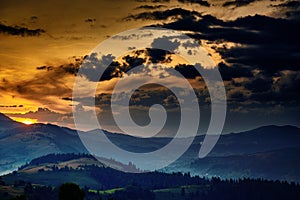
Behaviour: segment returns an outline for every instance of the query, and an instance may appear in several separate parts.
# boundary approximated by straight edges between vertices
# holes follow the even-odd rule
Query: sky
[[[173,87],[180,85],[173,73],[159,74],[157,70],[161,68],[167,71],[173,69],[182,74],[195,91],[201,112],[199,133],[204,133],[207,129],[211,115],[211,95],[204,80],[193,66],[198,63],[191,63],[175,54],[185,50],[194,56],[204,49],[213,61],[213,68],[219,70],[226,93],[227,109],[224,133],[237,132],[271,124],[299,126],[300,74],[300,41],[299,37],[300,5],[299,1],[280,0],[130,0],[48,1],[27,0],[0,1],[0,112],[18,121],[25,123],[50,123],[75,128],[73,111],[79,111],[86,119],[87,126],[82,125],[82,129],[89,129],[88,123],[94,109],[88,102],[95,101],[97,117],[102,128],[115,132],[122,132],[114,121],[110,102],[114,86],[124,77],[133,78],[122,89],[130,90],[133,82],[142,81],[141,75],[160,76]],[[136,123],[140,125],[147,125],[149,121],[149,108],[154,104],[160,104],[165,107],[167,115],[166,125],[161,135],[173,135],[180,121],[180,101],[168,88],[153,84],[143,86],[134,92],[131,98],[130,113]],[[152,49],[137,49],[138,43],[147,41],[151,37],[151,33],[130,37],[116,37],[120,32],[147,26],[165,28],[179,31],[200,44],[202,50],[196,49],[193,42],[188,42],[176,36],[161,36],[151,43],[153,48],[157,44],[167,44],[174,48],[175,53]],[[83,88],[80,98],[72,98],[75,80],[79,80],[78,70],[96,64],[100,69],[108,61],[113,62],[100,80],[85,75],[85,87],[97,86],[95,98],[85,93]],[[99,49],[99,54],[91,54],[100,43],[113,38],[115,42],[109,49]],[[131,45],[127,52],[118,57],[112,53],[119,50],[118,42],[125,41]],[[146,70],[129,73],[129,70],[142,63]],[[199,63],[204,71],[210,69],[203,63]],[[156,62],[159,67],[153,67]],[[120,114],[124,113],[121,107]]]

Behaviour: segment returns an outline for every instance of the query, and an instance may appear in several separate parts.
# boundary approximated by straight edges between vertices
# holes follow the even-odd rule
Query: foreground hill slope
[[[66,182],[71,182],[77,184],[83,189],[86,199],[94,200],[105,199],[125,200],[129,199],[156,200],[168,199],[172,200],[189,199],[196,199],[211,200],[222,199],[227,200],[243,199],[247,200],[268,199],[276,200],[283,199],[298,200],[300,195],[300,184],[275,181],[269,181],[261,179],[231,179],[223,180],[214,177],[210,179],[193,176],[189,174],[175,173],[150,172],[146,173],[127,173],[115,170],[108,167],[87,154],[51,154],[33,160],[13,173],[0,177],[0,199],[10,199],[11,197],[23,195],[23,199],[33,200],[33,199],[56,200],[59,187]]]

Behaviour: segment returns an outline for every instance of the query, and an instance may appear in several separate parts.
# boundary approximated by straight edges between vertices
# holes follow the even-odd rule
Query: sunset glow
[[[37,123],[37,119],[25,118],[12,117],[13,120],[19,122],[24,123],[22,124],[30,125],[36,123]]]
[[[89,53],[101,43],[111,38],[114,44],[98,52],[97,63],[92,67],[102,66],[102,59],[114,58],[114,65],[109,68],[107,76],[100,81],[82,79],[82,99],[90,99],[91,97],[84,87],[89,88],[97,84],[97,114],[102,127],[113,132],[121,132],[114,122],[109,105],[114,87],[136,64],[147,64],[160,63],[184,75],[199,97],[202,108],[204,119],[209,119],[210,96],[205,83],[199,73],[195,73],[191,65],[200,58],[194,54],[201,49],[213,59],[212,67],[220,71],[226,91],[228,103],[227,119],[237,119],[225,124],[224,132],[228,133],[251,129],[265,124],[290,125],[300,126],[299,117],[299,103],[298,87],[300,78],[299,66],[295,60],[299,60],[295,48],[299,33],[295,29],[298,24],[298,4],[291,0],[270,1],[266,0],[196,0],[140,0],[118,1],[105,1],[91,0],[87,3],[82,1],[69,2],[65,0],[59,1],[25,1],[15,1],[1,1],[0,12],[0,83],[0,112],[17,121],[26,124],[41,122],[74,128],[73,109],[75,105],[90,122],[90,112],[95,108],[73,98],[73,88],[77,72],[87,60]],[[136,110],[139,121],[148,121],[147,111],[152,102],[161,103],[173,112],[177,105],[168,89],[158,90],[150,87],[136,93],[132,107]],[[148,33],[126,37],[114,37],[122,32],[150,26],[179,31],[192,39],[186,41],[182,38],[171,36],[158,35],[155,41],[151,37],[152,33]],[[170,53],[136,48],[141,43],[153,48],[158,43],[170,45],[175,52]],[[169,123],[170,133],[174,131],[177,124],[173,113]],[[128,49],[121,51],[119,43],[129,44]],[[140,81],[138,76],[130,76],[131,81]],[[151,68],[151,75],[158,74]],[[180,56],[186,49],[187,55]],[[184,56],[190,56],[189,63]],[[196,48],[195,44],[200,44],[201,48]],[[98,74],[93,67],[93,75]],[[285,32],[282,27],[288,27]],[[270,37],[266,41],[263,37]],[[60,13],[64,13],[63,19]]]

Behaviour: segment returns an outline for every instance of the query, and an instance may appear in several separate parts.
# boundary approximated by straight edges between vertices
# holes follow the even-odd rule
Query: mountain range
[[[225,134],[221,136],[217,144],[207,157],[199,160],[198,155],[204,135],[197,136],[187,151],[175,162],[160,170],[166,172],[173,172],[178,171],[185,172],[189,172],[194,175],[207,176],[217,176],[223,178],[231,178],[248,177],[283,180],[300,182],[300,157],[298,156],[300,152],[300,128],[292,126],[276,126],[272,125],[238,133]],[[14,121],[0,113],[0,153],[1,157],[0,168],[0,174],[8,173],[29,162],[33,159],[53,153],[89,153],[81,141],[76,130],[71,129],[50,124],[38,124],[26,125]],[[124,149],[135,152],[148,152],[162,147],[172,140],[170,138],[162,138],[158,137],[148,138],[140,138],[122,134],[112,133],[105,131],[106,136],[115,144]],[[122,158],[109,158],[101,158],[103,162],[109,166],[114,164],[114,168],[125,170],[133,170],[128,163],[117,162]],[[95,131],[86,132],[86,134],[96,132]],[[186,138],[178,139],[180,145],[180,140],[185,140]]]

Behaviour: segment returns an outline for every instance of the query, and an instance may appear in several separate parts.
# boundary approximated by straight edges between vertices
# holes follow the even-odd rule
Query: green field
[[[153,190],[153,191],[155,194],[156,200],[167,200],[165,199],[172,200],[176,200],[184,198],[184,197],[188,197],[194,194],[201,192],[206,191],[209,189],[209,185],[205,186],[193,185],[185,185],[187,186],[183,186],[174,188],[170,188]],[[117,191],[124,190],[124,188],[113,188],[115,189],[103,190],[96,190],[90,189],[89,192],[98,193],[102,195],[107,195],[115,193]]]
[[[104,195],[107,194],[112,194],[116,192],[117,191],[124,190],[124,188],[113,188],[115,189],[103,190],[96,190],[90,189],[89,192],[96,193],[100,192],[98,193]]]

